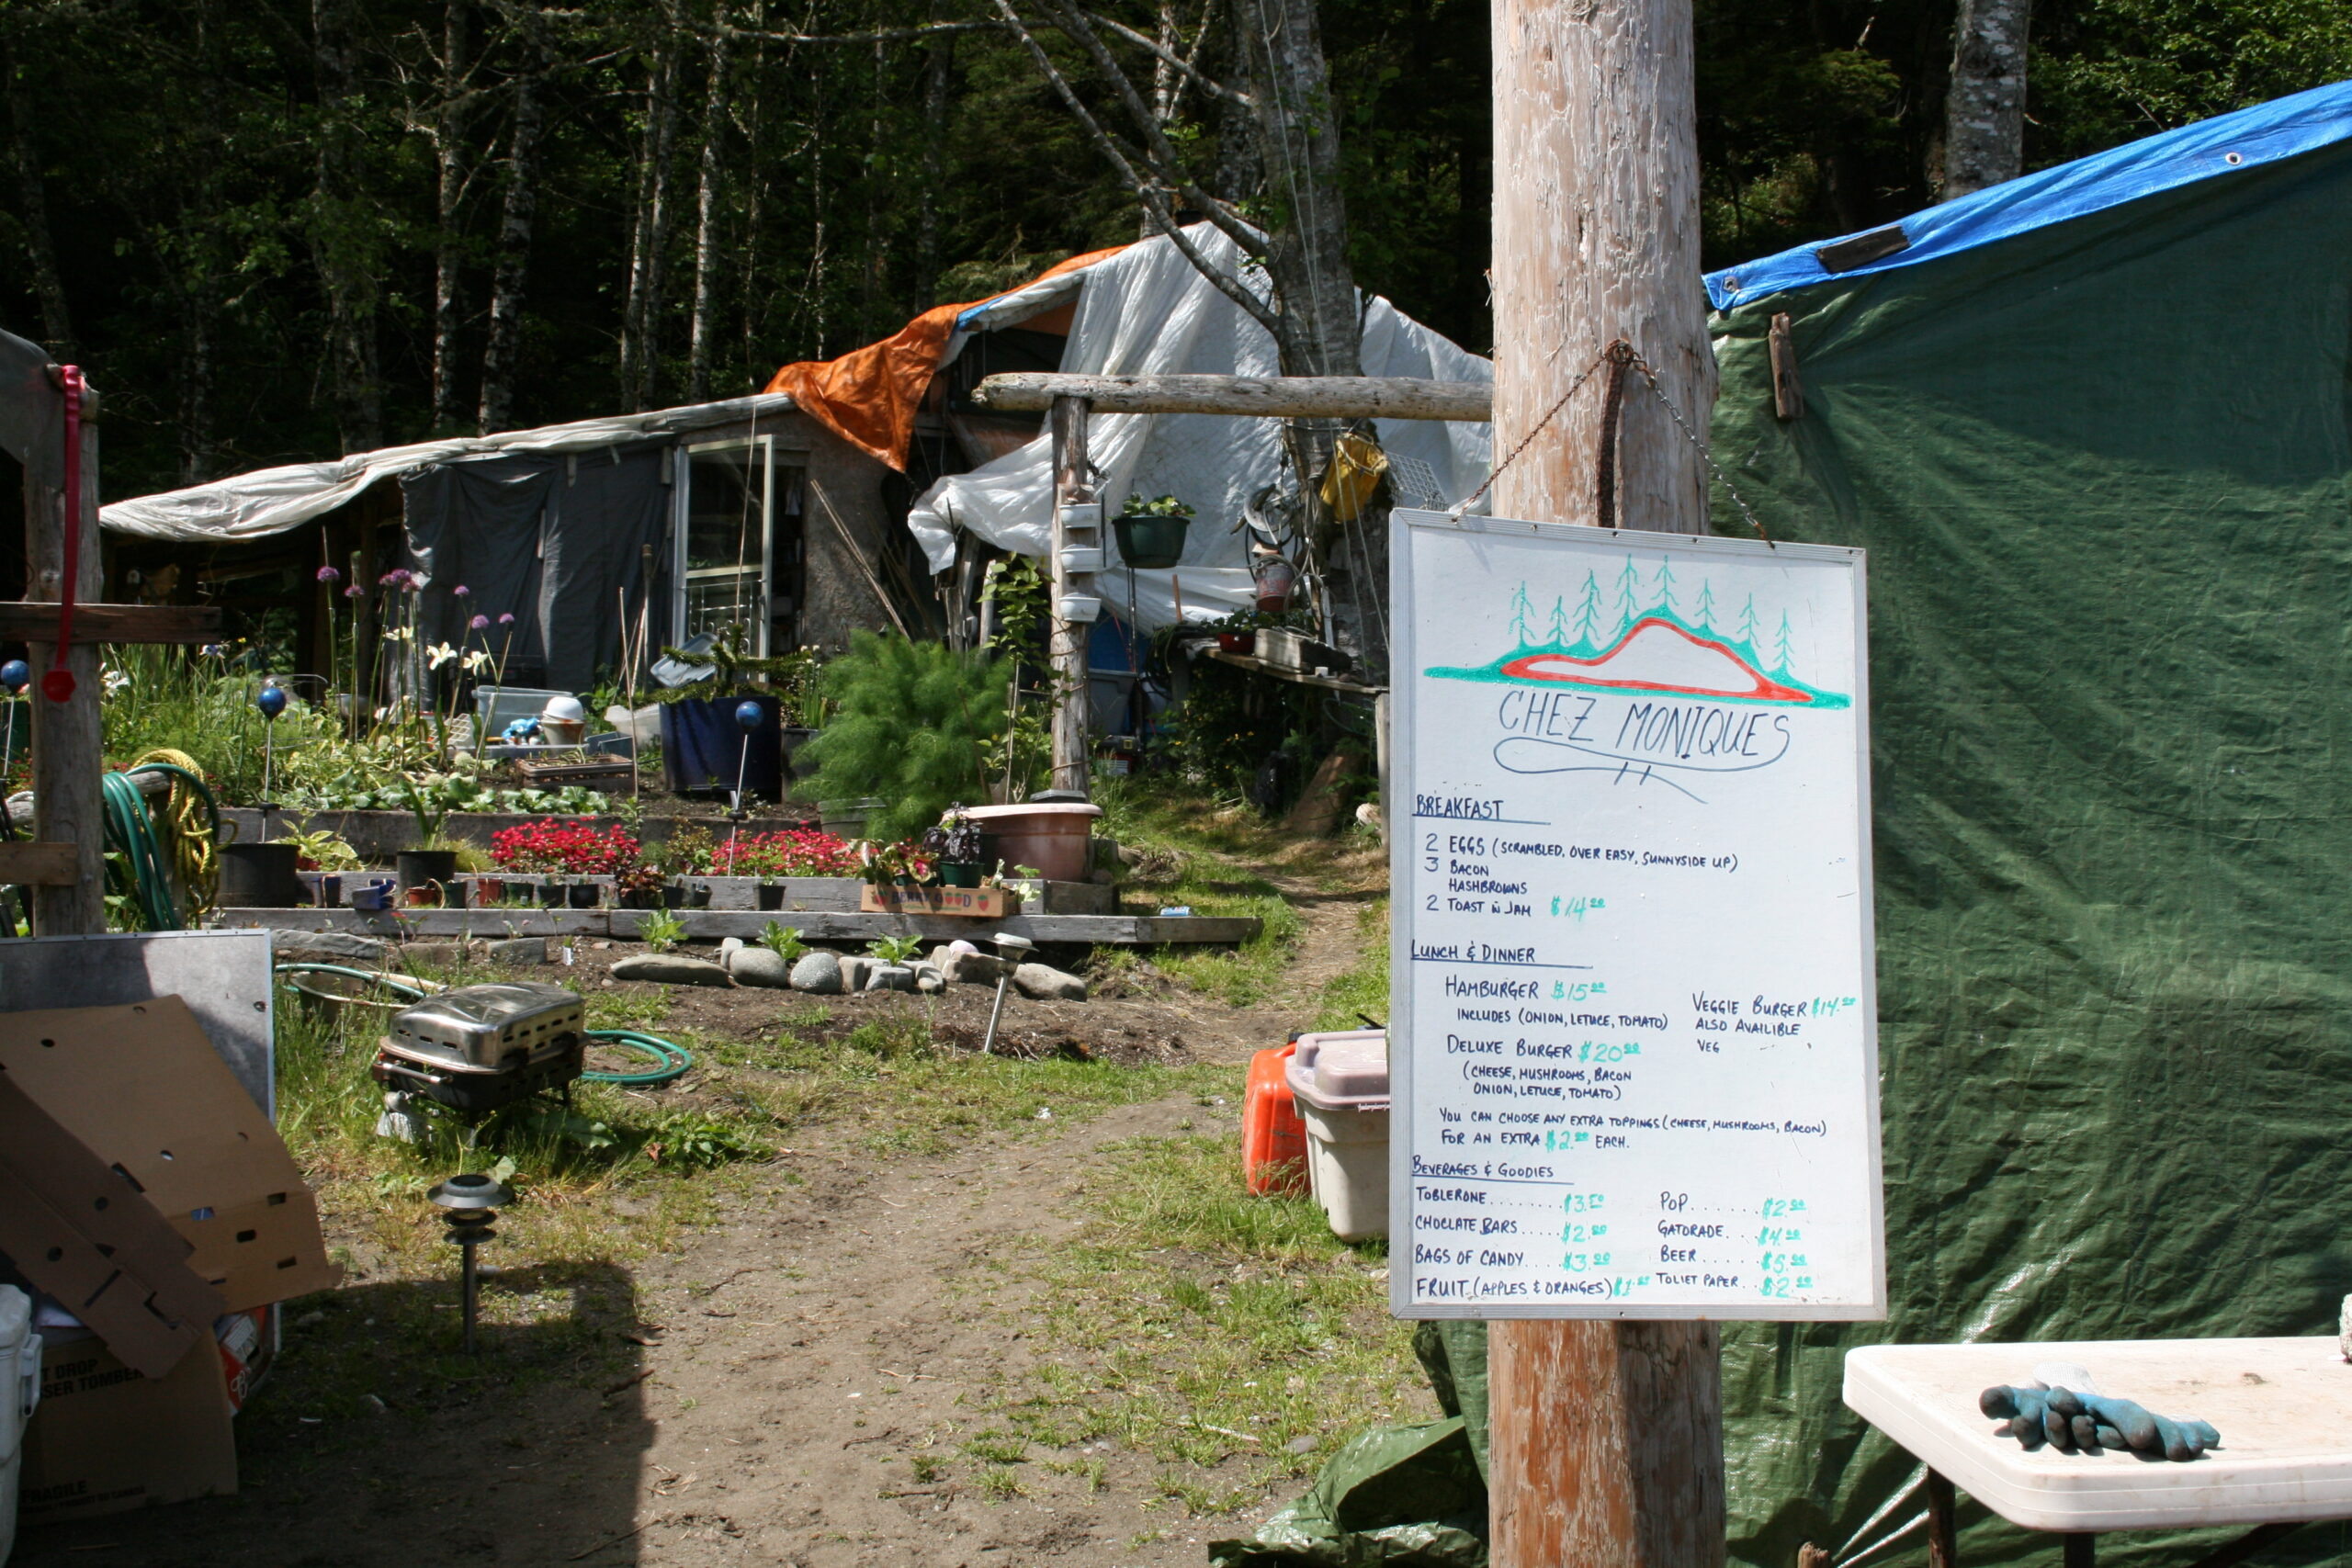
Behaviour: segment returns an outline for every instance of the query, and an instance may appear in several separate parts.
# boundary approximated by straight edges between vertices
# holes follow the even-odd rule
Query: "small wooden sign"
[[[876,887],[869,884],[860,886],[860,911],[994,919],[1019,912],[1019,898],[1003,887],[962,888],[953,887]]]

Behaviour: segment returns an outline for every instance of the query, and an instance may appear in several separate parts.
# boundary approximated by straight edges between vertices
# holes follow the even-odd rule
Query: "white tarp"
[[[1178,568],[1133,572],[1136,619],[1145,629],[1173,624],[1180,588],[1186,620],[1218,617],[1252,602],[1245,535],[1235,530],[1246,505],[1283,473],[1280,421],[1214,415],[1095,414],[1089,422],[1088,446],[1108,512],[1115,514],[1129,494],[1174,494],[1197,510]],[[1064,373],[1129,375],[1199,373],[1270,377],[1281,374],[1270,335],[1197,272],[1168,239],[1156,236],[1074,275],[1082,283],[1061,368]],[[975,470],[939,480],[917,503],[908,521],[935,571],[954,564],[957,526],[1019,555],[1044,557],[1050,536],[1051,443],[1044,437]],[[1361,354],[1364,375],[1489,382],[1493,367],[1374,297],[1368,300]],[[1388,454],[1428,466],[1439,494],[1412,496],[1416,504],[1451,506],[1477,488],[1490,461],[1490,426],[1482,423],[1379,420],[1375,429]],[[1212,226],[1188,228],[1187,235],[1216,265],[1240,273],[1238,247]],[[1115,566],[1100,579],[1108,608],[1125,616],[1131,575]]]
[[[790,409],[789,397],[764,395],[639,414],[607,417],[473,438],[453,438],[357,453],[333,461],[283,466],[238,475],[190,488],[109,503],[100,509],[101,525],[118,533],[174,541],[234,542],[254,540],[299,526],[355,498],[374,482],[458,458],[520,452],[569,452],[621,446],[685,429]]]

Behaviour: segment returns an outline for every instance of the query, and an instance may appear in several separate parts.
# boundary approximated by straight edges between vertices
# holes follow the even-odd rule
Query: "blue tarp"
[[[1917,265],[2120,205],[2139,197],[2256,168],[2338,142],[2352,135],[2352,82],[2333,84],[2205,120],[2003,183],[1915,214],[1899,224],[1908,245],[1882,259],[1835,273],[1823,265],[1818,253],[1838,241],[1813,243],[1708,275],[1705,281],[1713,307],[1722,311],[1778,292]]]

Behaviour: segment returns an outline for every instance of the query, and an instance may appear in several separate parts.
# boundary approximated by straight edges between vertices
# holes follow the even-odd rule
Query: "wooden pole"
[[[71,884],[34,887],[32,930],[39,935],[88,934],[105,930],[103,842],[101,691],[97,644],[78,634],[64,664],[76,682],[73,696],[61,705],[42,694],[40,677],[50,667],[54,641],[30,643],[32,780],[35,793],[34,839],[43,843],[70,843],[74,848],[76,877]],[[42,443],[41,459],[26,462],[24,480],[28,600],[57,602],[64,584],[65,500],[63,491],[63,423],[62,391],[54,436]],[[80,529],[74,591],[78,600],[95,602],[101,598],[103,579],[97,521],[98,441],[94,423],[82,424],[81,509],[71,524]]]
[[[1091,623],[1065,621],[1060,612],[1065,595],[1096,593],[1095,579],[1090,574],[1070,572],[1064,566],[1066,548],[1102,547],[1103,530],[1099,522],[1091,529],[1071,526],[1069,509],[1099,503],[1086,449],[1091,405],[1082,398],[1055,398],[1050,413],[1055,478],[1055,511],[1051,539],[1051,581],[1055,602],[1048,655],[1055,690],[1052,727],[1052,773],[1054,788],[1084,790],[1089,787],[1089,673],[1087,642]]]
[[[1590,378],[1495,481],[1492,509],[1502,516],[1589,525],[1596,520],[1599,442],[1610,344],[1626,339],[1696,431],[1705,431],[1714,387],[1701,280],[1690,0],[1492,0],[1495,164],[1493,275],[1498,344],[1493,435],[1498,461],[1527,435],[1580,375]],[[1717,1332],[1709,1322],[1496,1321],[1490,1329],[1493,1561],[1497,1568],[1721,1568],[1726,1549]],[[1618,526],[1684,533],[1705,531],[1703,467],[1636,367],[1628,369],[1615,458]]]
[[[1492,389],[1487,384],[1400,378],[1341,377],[1256,378],[1205,374],[1116,376],[1004,371],[986,377],[973,391],[973,402],[992,410],[1037,412],[1063,398],[1086,399],[1096,412],[1204,413],[1253,417],[1350,419],[1374,418],[1484,422],[1491,417]]]

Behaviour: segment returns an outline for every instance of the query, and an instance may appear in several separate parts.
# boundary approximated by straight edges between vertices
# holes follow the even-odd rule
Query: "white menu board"
[[[1398,512],[1393,581],[1391,842],[1393,861],[1391,1269],[1393,1308],[1400,1316],[1855,1319],[1885,1315],[1869,813],[1864,560],[1860,551]]]

